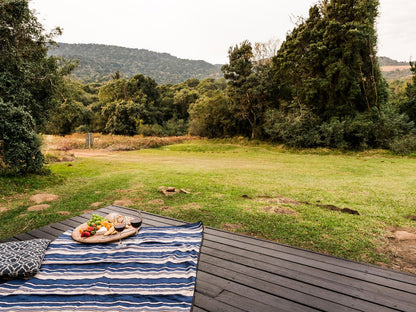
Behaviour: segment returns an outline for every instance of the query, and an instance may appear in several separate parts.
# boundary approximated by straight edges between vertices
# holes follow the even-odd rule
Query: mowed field
[[[415,234],[416,218],[416,163],[414,158],[390,156],[387,152],[380,151],[348,154],[314,150],[306,151],[288,151],[272,145],[203,140],[193,140],[182,143],[135,151],[69,150],[67,154],[77,156],[75,160],[48,164],[52,174],[39,177],[11,178],[0,178],[1,198],[0,202],[2,223],[0,233],[2,238],[65,219],[93,209],[117,203],[138,209],[191,222],[202,220],[205,226],[223,229],[350,259],[389,267],[415,273],[414,240],[398,241],[394,233],[399,230]],[[30,209],[35,203],[29,199],[37,193],[53,194],[60,197],[47,203],[48,207],[36,210]],[[187,191],[170,196],[162,194],[160,187],[173,187]]]

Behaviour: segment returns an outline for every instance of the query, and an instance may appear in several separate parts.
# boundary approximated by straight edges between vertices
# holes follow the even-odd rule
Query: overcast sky
[[[63,28],[63,34],[56,41],[68,43],[96,43],[151,50],[158,52],[165,52],[181,58],[190,59],[200,59],[213,63],[226,64],[228,48],[247,39],[252,42],[264,42],[270,39],[284,40],[287,33],[295,27],[296,16],[307,17],[309,8],[317,0],[110,0],[31,0],[30,8],[35,10],[40,21],[48,31],[57,26]],[[416,22],[414,16],[416,9],[416,0],[380,0],[380,15],[377,26],[379,38],[378,47],[378,56],[387,56],[400,61],[416,60]]]

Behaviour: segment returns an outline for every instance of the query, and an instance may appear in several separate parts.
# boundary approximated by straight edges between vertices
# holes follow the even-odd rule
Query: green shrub
[[[161,126],[157,124],[147,125],[149,124],[143,124],[145,125],[140,125],[139,130],[139,134],[145,136],[159,136],[157,137],[163,136],[164,132],[162,126]]]
[[[34,129],[35,125],[31,115],[19,107],[15,107],[9,103],[4,103],[0,98],[0,143],[1,141],[0,154],[1,158],[0,165],[0,172],[3,174],[9,174],[16,175],[28,173],[37,173],[41,171],[43,167],[43,156],[40,150],[41,142]]]
[[[407,155],[411,153],[416,151],[416,135],[408,135],[397,139],[392,143],[390,145],[390,149],[394,154],[401,155]]]
[[[296,103],[291,103],[283,108],[283,106],[279,109],[273,109],[266,111],[264,129],[267,135],[274,141],[281,142],[290,146],[297,147],[315,147],[319,145],[321,140],[319,132],[319,118],[315,115],[306,107]]]

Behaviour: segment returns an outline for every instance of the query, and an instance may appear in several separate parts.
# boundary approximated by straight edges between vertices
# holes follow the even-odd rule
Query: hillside
[[[400,62],[387,57],[382,56],[378,58],[381,70],[383,74],[387,81],[400,80],[404,80],[409,79],[412,75],[410,69],[409,62]]]
[[[80,63],[73,73],[75,77],[79,78],[84,82],[97,82],[107,80],[111,74],[119,71],[123,77],[127,78],[139,73],[155,79],[158,84],[179,83],[191,78],[203,79],[208,77],[217,78],[223,77],[220,69],[220,65],[214,65],[201,60],[191,60],[181,59],[166,53],[159,53],[143,49],[134,49],[115,46],[95,44],[73,44],[59,43],[59,47],[54,47],[49,50],[49,55],[58,56],[73,60],[79,60]]]

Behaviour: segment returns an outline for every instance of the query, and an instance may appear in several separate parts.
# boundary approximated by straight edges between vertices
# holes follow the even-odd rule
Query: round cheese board
[[[84,228],[88,227],[87,223],[83,223],[73,230],[72,234],[72,238],[78,242],[87,243],[107,243],[117,241],[121,238],[122,239],[128,237],[137,233],[139,229],[132,227],[131,225],[126,227],[122,232],[116,232],[113,234],[108,235],[104,235],[105,231],[97,231],[94,235],[87,237],[82,237],[80,230]]]

